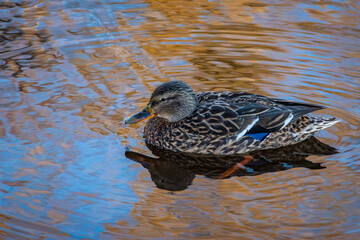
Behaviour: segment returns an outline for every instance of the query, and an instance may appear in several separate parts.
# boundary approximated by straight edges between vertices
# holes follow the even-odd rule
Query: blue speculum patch
[[[259,141],[263,141],[270,133],[255,133],[253,134],[246,134],[246,136],[248,136],[252,137],[257,140]]]

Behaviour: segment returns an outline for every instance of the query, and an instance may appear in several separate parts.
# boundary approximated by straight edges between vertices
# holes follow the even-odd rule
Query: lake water
[[[257,0],[239,1],[223,0],[173,1],[20,0],[0,0],[0,239],[277,239],[360,239],[360,4],[356,0],[340,1],[285,1]],[[220,180],[219,176],[231,166],[215,159],[204,161],[180,156],[177,164],[172,161],[173,156],[154,157],[143,141],[142,135],[143,123],[128,126],[123,123],[124,119],[146,105],[150,93],[161,83],[175,79],[185,81],[197,91],[243,91],[290,100],[314,103],[329,107],[314,114],[337,117],[341,122],[315,135],[317,139],[291,149],[271,153],[266,164],[239,171]],[[312,151],[314,144],[320,144],[327,152]]]

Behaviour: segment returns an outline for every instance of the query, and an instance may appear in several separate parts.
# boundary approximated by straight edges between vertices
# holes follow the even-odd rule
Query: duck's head
[[[149,102],[143,110],[136,114],[125,120],[125,123],[128,124],[139,122],[150,118],[156,116],[165,119],[170,122],[176,122],[188,116],[196,110],[198,103],[195,93],[189,85],[183,82],[179,81],[171,81],[163,84],[156,88],[152,94]]]

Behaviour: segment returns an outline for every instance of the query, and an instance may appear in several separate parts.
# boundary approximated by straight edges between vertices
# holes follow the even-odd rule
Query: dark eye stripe
[[[166,98],[162,98],[159,100],[155,100],[152,102],[152,106],[156,106],[157,105],[162,101],[170,100],[173,99],[177,98],[177,96],[174,96]]]
[[[164,101],[174,99],[178,97],[176,96],[172,96],[170,97],[164,98],[166,97],[164,97],[159,100]]]
[[[166,98],[166,100],[169,100],[177,98],[177,96],[174,96]]]

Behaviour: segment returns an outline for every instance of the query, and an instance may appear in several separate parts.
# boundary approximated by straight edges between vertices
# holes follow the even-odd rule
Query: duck
[[[148,103],[145,108],[125,120],[125,124],[132,124],[148,120],[144,128],[144,136],[146,145],[165,150],[175,152],[216,155],[231,155],[242,154],[258,150],[273,149],[298,143],[309,138],[319,131],[329,127],[339,121],[333,117],[319,117],[307,115],[310,113],[326,107],[308,103],[296,102],[264,96],[246,92],[214,91],[199,92],[195,93],[191,87],[183,81],[173,80],[159,85],[152,94]]]

